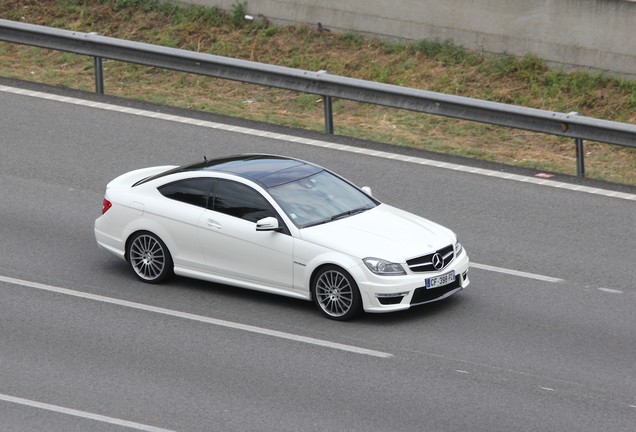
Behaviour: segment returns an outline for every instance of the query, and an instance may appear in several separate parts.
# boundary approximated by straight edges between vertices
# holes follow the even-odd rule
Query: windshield
[[[322,171],[314,175],[279,186],[268,189],[268,191],[295,224],[301,228],[329,222],[336,219],[349,216],[359,212],[367,210],[376,206],[377,202],[347,182],[326,171]]]

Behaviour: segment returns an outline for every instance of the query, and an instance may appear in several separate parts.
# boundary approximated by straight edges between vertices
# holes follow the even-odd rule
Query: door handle
[[[207,225],[210,227],[214,228],[221,229],[221,224],[214,220],[210,219],[207,220]]]

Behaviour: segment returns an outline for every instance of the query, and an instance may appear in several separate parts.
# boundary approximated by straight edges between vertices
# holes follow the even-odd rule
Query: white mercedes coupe
[[[127,261],[137,277],[146,283],[160,283],[173,274],[313,301],[326,317],[337,320],[347,320],[362,311],[377,313],[396,311],[446,298],[468,286],[469,258],[452,231],[428,220],[379,202],[367,187],[359,188],[331,171],[311,163],[283,156],[248,154],[207,160],[183,166],[162,166],[136,170],[119,176],[107,185],[101,216],[95,222],[95,235],[99,247]]]

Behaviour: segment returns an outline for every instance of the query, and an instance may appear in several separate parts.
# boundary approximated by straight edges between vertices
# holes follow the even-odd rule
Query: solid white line
[[[383,358],[392,358],[393,354],[312,338],[253,326],[186,313],[139,303],[122,300],[63,288],[2,276],[0,276],[0,282],[29,287],[61,294],[108,303],[131,308],[210,324],[289,340],[365,355]]]
[[[264,133],[260,130],[246,128],[205,121],[201,121],[198,126],[216,129],[286,141],[296,142],[308,145],[339,150],[387,159],[394,159],[422,165],[499,178],[581,192],[615,198],[636,201],[636,194],[631,194],[583,186],[543,179],[460,165],[440,162],[423,158],[411,157],[405,159],[398,157],[393,153],[364,149],[317,140],[301,139],[295,136],[271,133]],[[34,97],[81,105],[87,105],[85,100],[66,97],[0,85],[0,91]],[[190,118],[177,116],[158,116],[155,112],[139,110],[134,110],[130,114],[170,121],[192,124]],[[100,103],[96,108],[114,111],[122,112],[120,106]]]
[[[83,418],[93,420],[125,427],[142,431],[153,432],[174,432],[174,431],[142,424],[105,416],[58,406],[25,399],[2,394],[0,394],[0,400],[32,407]]]
[[[470,265],[472,268],[490,271],[502,273],[511,275],[533,279],[547,282],[558,283],[563,282],[562,279],[541,275],[514,270],[497,267],[471,262]]]

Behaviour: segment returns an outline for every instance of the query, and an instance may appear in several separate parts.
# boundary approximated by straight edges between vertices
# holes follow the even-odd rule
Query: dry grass
[[[172,4],[159,5],[142,0],[4,0],[0,5],[0,17],[7,19],[85,32],[96,31],[109,36],[308,70],[326,69],[333,74],[561,112],[577,111],[587,116],[636,124],[636,84],[605,76],[549,70],[541,60],[529,56],[522,59],[507,57],[491,59],[446,43],[426,42],[391,44],[350,34],[340,35],[303,26],[284,28],[272,26],[265,19],[243,22],[240,8],[230,15],[199,7],[180,8]],[[575,150],[573,140],[341,100],[334,100],[335,133],[378,141],[569,174],[576,174]],[[325,130],[321,97],[106,60],[104,60],[105,90],[108,94],[316,130]],[[94,89],[93,59],[87,57],[0,42],[0,75],[90,91]],[[590,177],[636,185],[636,150],[589,142],[586,146],[586,175]]]

